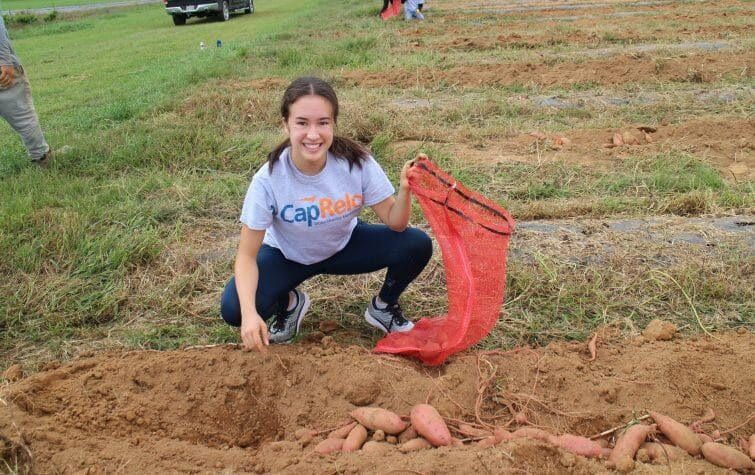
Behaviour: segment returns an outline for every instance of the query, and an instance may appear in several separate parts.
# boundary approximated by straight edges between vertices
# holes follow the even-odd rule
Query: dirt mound
[[[617,159],[643,154],[651,155],[673,150],[705,157],[714,166],[724,172],[723,176],[728,179],[753,179],[755,175],[755,140],[755,120],[736,119],[708,119],[694,120],[680,124],[658,125],[655,132],[647,134],[630,125],[616,129],[594,129],[574,130],[562,133],[536,137],[536,133],[526,133],[477,146],[461,143],[448,146],[456,156],[464,156],[467,161],[485,163],[501,161],[532,161],[533,156],[546,160],[551,159],[592,166],[610,164]],[[613,134],[617,133],[632,134],[637,140],[636,144],[613,148],[606,148]],[[569,139],[566,144],[561,145],[555,140],[561,137]]]
[[[390,457],[358,453],[321,457],[295,440],[294,431],[304,427],[322,430],[338,426],[355,406],[378,405],[406,415],[413,404],[429,401],[446,417],[513,427],[512,411],[526,413],[530,422],[554,432],[569,432],[589,436],[627,422],[652,408],[687,423],[698,419],[711,407],[718,416],[705,430],[721,429],[727,442],[754,432],[752,389],[755,385],[755,339],[750,332],[723,333],[711,338],[659,341],[640,336],[630,340],[614,338],[609,328],[599,333],[597,359],[591,363],[585,342],[556,343],[544,348],[462,354],[440,368],[429,368],[408,360],[371,354],[363,348],[338,346],[327,336],[320,342],[273,347],[266,355],[244,352],[233,346],[188,349],[183,351],[112,353],[80,358],[65,364],[49,363],[47,370],[13,383],[7,381],[0,394],[0,439],[4,458],[24,470],[46,473],[94,469],[94,473],[122,471],[135,472],[199,471],[225,469],[237,472],[323,473],[329,472],[368,473],[410,470],[425,473],[468,473],[473,466],[495,471],[523,470],[540,473],[593,473],[606,471],[602,463],[576,457],[540,442],[520,440],[485,449],[474,447],[434,449],[410,454],[392,453]],[[672,464],[670,473],[715,473],[718,469],[699,459]],[[639,473],[658,471],[658,467],[637,463]]]
[[[622,55],[610,58],[587,60],[583,62],[571,62],[553,63],[549,61],[538,63],[534,62],[453,66],[445,70],[426,68],[403,70],[398,69],[382,72],[360,71],[346,71],[343,75],[343,82],[349,86],[409,88],[417,84],[417,77],[422,77],[426,83],[469,87],[527,85],[536,85],[544,87],[564,87],[587,83],[599,85],[616,85],[632,83],[647,83],[661,81],[708,83],[720,80],[728,75],[740,75],[754,69],[755,61],[752,56],[737,52],[720,53],[691,54],[680,57],[665,59],[661,62],[651,57]]]

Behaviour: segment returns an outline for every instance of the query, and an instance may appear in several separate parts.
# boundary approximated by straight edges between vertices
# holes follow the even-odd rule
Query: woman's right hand
[[[269,345],[269,338],[267,325],[261,317],[255,312],[249,312],[251,313],[243,316],[240,330],[241,336],[245,350],[256,350],[260,352],[265,352],[265,347]]]

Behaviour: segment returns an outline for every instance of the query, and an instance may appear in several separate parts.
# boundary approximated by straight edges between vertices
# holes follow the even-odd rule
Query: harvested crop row
[[[608,439],[593,439],[568,433],[557,435],[536,427],[521,427],[512,433],[503,427],[485,428],[472,423],[449,424],[435,408],[428,404],[418,404],[412,408],[408,417],[402,417],[389,410],[376,407],[361,407],[350,412],[353,419],[332,430],[318,432],[307,429],[297,431],[296,436],[303,446],[308,445],[318,434],[328,432],[327,437],[316,444],[314,451],[321,454],[349,453],[361,450],[368,453],[385,454],[396,448],[403,453],[440,447],[464,447],[473,445],[481,448],[497,446],[518,439],[530,439],[549,444],[583,457],[606,460],[606,465],[621,472],[632,471],[636,462],[668,464],[690,457],[703,457],[709,462],[718,466],[735,470],[750,470],[754,467],[749,455],[735,448],[717,442],[705,441],[712,438],[702,433],[701,424],[712,421],[710,417],[687,426],[667,416],[654,411],[648,412],[655,424],[636,423],[626,428],[617,436],[612,448]],[[755,440],[753,435],[743,446],[751,446]]]

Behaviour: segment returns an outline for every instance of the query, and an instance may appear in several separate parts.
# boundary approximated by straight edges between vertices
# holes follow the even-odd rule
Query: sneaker
[[[388,305],[382,309],[376,307],[376,297],[374,297],[365,312],[365,319],[371,325],[387,333],[402,332],[408,332],[413,328],[414,324],[406,319],[403,315],[402,311],[398,303]]]
[[[296,289],[293,289],[297,299],[297,302],[293,309],[286,311],[276,316],[269,328],[269,341],[272,343],[290,343],[298,333],[302,321],[310,305],[310,299],[307,294]]]

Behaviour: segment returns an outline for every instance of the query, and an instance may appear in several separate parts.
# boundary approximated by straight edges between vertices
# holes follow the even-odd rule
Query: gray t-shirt
[[[350,169],[348,161],[328,153],[325,168],[316,175],[305,175],[295,167],[290,157],[290,147],[283,151],[271,174],[267,162],[255,173],[247,192],[239,221],[254,230],[266,230],[263,242],[280,250],[287,259],[307,265],[325,260],[344,248],[348,242],[357,223],[357,217],[363,206],[373,206],[393,195],[395,189],[378,163],[371,157],[362,162],[362,167],[355,165]]]

